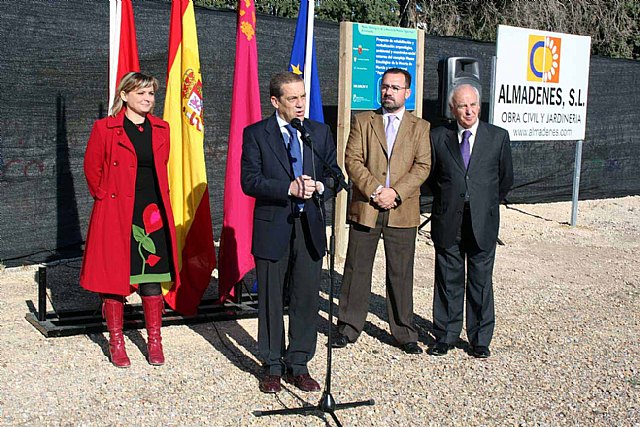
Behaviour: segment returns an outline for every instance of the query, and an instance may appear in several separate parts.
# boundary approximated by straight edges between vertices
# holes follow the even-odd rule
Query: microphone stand
[[[255,416],[302,414],[317,411],[328,413],[332,418],[338,427],[343,427],[335,414],[336,410],[365,406],[373,406],[375,403],[373,399],[343,403],[336,403],[331,393],[332,354],[334,286],[335,274],[335,220],[336,194],[343,189],[347,192],[350,188],[350,184],[346,183],[341,172],[336,172],[326,160],[316,152],[311,137],[299,120],[294,124],[295,118],[291,124],[301,133],[303,143],[309,147],[330,175],[327,185],[333,190],[331,232],[329,247],[329,264],[330,280],[328,317],[329,315],[329,328],[327,348],[327,365],[324,390],[317,406],[311,406],[264,411],[254,411]],[[324,213],[324,198],[321,198],[321,208]]]

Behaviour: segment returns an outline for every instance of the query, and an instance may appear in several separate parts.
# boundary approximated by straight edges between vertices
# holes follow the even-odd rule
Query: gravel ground
[[[640,426],[640,196],[624,198],[581,202],[577,227],[568,227],[571,203],[516,205],[504,209],[500,236],[506,245],[498,247],[494,278],[497,324],[490,359],[478,361],[464,353],[464,335],[459,348],[440,358],[406,355],[394,346],[387,327],[384,300],[383,249],[379,250],[366,331],[355,345],[333,352],[332,394],[338,403],[374,398],[376,405],[335,412],[344,426],[432,426],[575,425]],[[108,362],[106,333],[47,339],[25,320],[28,300],[37,301],[34,266],[0,271],[0,376],[0,425],[24,425],[301,426],[335,425],[330,416],[317,412],[307,415],[255,417],[253,411],[317,404],[321,393],[303,393],[289,386],[276,396],[258,392],[259,363],[256,354],[257,321],[252,319],[162,328],[167,362],[164,367],[150,367],[143,356],[145,331],[126,331],[127,346],[132,365],[130,369],[117,369]],[[434,253],[428,237],[428,228],[420,232],[416,260],[415,302],[416,320],[424,348],[433,340],[430,329]],[[70,285],[51,283],[51,302],[59,309],[66,304],[93,307],[96,297],[83,295],[76,288],[79,260],[58,265],[74,278]],[[321,295],[321,324],[317,354],[310,366],[313,376],[322,381],[326,365],[327,279]],[[338,279],[343,264],[337,262]]]

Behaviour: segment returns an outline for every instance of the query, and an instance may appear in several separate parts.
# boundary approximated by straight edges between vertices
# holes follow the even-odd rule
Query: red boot
[[[142,296],[143,308],[148,337],[147,341],[148,357],[148,362],[152,365],[163,365],[165,361],[161,341],[161,335],[160,331],[162,322],[162,316],[164,309],[164,300],[162,295],[157,295],[153,296]]]
[[[122,330],[123,328],[123,322],[124,304],[122,300],[110,298],[103,298],[103,315],[107,323],[107,328],[110,334],[109,347],[110,360],[116,367],[123,368],[129,367],[131,364],[126,352],[124,339]]]

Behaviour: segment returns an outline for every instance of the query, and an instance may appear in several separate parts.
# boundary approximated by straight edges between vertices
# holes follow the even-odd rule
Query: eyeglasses
[[[394,93],[396,93],[400,90],[402,89],[406,89],[408,88],[396,85],[391,85],[383,84],[380,87],[382,92],[383,91],[389,91],[389,90]]]

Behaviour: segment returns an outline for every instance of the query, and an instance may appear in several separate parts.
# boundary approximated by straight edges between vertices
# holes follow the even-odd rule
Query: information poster
[[[493,124],[508,129],[511,139],[520,141],[531,140],[581,140],[585,137],[590,56],[590,37],[580,36],[499,25],[497,43],[497,55],[493,101]]]
[[[383,73],[386,69],[394,67],[407,70],[414,80],[416,75],[417,41],[418,34],[416,29],[412,29],[354,23],[353,25],[351,110],[373,110],[380,107],[380,84]],[[415,110],[415,82],[412,82],[412,92],[406,103],[406,109]]]

